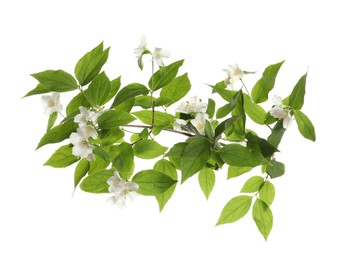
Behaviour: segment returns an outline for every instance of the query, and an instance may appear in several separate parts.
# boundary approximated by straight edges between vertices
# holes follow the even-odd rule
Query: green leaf
[[[253,101],[256,103],[261,103],[267,100],[269,92],[274,88],[275,80],[277,75],[280,68],[284,62],[283,60],[282,62],[268,66],[264,71],[262,76],[258,81],[253,88],[251,93]]]
[[[293,89],[292,92],[289,97],[289,106],[294,109],[296,110],[300,110],[302,107],[304,103],[305,90],[307,73],[301,77]]]
[[[135,120],[135,117],[124,111],[118,110],[109,110],[105,112],[98,118],[98,124],[101,130],[102,129],[110,129],[114,127],[125,125]]]
[[[108,59],[110,47],[105,50],[103,50],[103,42],[96,47],[92,50],[84,55],[78,62],[75,67],[75,75],[81,86],[84,86],[91,82],[99,73],[101,69]]]
[[[178,178],[176,169],[173,164],[169,161],[164,159],[158,160],[155,164],[153,169],[162,173],[163,173],[168,176],[174,180],[178,180],[176,179]],[[164,192],[158,195],[156,195],[156,197],[159,207],[160,212],[162,211],[166,204],[172,196],[176,187],[177,183],[175,183]]]
[[[273,217],[272,213],[270,209],[266,203],[259,199],[257,199],[254,203],[252,212],[253,218],[260,232],[263,236],[266,241],[268,237],[273,225]]]
[[[272,145],[266,140],[255,135],[250,132],[246,134],[247,142],[247,147],[260,153],[266,158],[270,157],[272,155],[279,150]]]
[[[149,86],[151,90],[157,90],[169,84],[176,76],[180,67],[181,67],[184,61],[185,60],[180,60],[178,61],[173,63],[165,67],[165,72],[163,73],[159,70],[151,77],[148,83]]]
[[[85,90],[83,95],[83,93],[78,93],[69,103],[66,108],[66,114],[69,115],[73,114],[74,113],[79,113],[79,107],[82,106],[88,109],[90,108],[90,104],[87,99],[86,99],[84,95],[85,95],[86,91]]]
[[[134,168],[134,153],[131,145],[128,143],[123,142],[118,146],[115,147],[117,153],[116,154],[112,160],[113,166],[117,169],[120,174],[121,177],[126,180],[130,178],[132,175]]]
[[[124,102],[134,98],[135,97],[141,95],[146,95],[150,92],[149,91],[144,85],[137,83],[133,83],[126,86],[119,91],[115,97],[113,104],[111,105],[111,109],[112,108]]]
[[[261,125],[265,124],[265,119],[267,114],[265,110],[259,105],[252,102],[248,95],[244,94],[244,107],[245,111],[250,118],[256,123]]]
[[[75,79],[68,73],[62,70],[48,70],[41,72],[30,75],[32,76],[37,80],[47,89],[50,91],[59,92],[64,92],[71,91],[77,89],[77,83]]]
[[[215,175],[213,170],[209,168],[203,168],[199,173],[198,177],[199,183],[200,186],[207,200],[208,200],[210,194],[213,189],[215,182]]]
[[[161,172],[154,170],[145,170],[138,172],[131,180],[139,185],[139,189],[137,191],[139,194],[151,196],[160,194],[164,192],[177,182],[167,175]]]
[[[110,162],[110,158],[109,153],[108,153],[101,147],[97,145],[96,144],[94,150],[93,148],[93,153],[98,156],[104,160],[108,162]]]
[[[178,101],[186,95],[189,91],[191,87],[191,84],[188,77],[187,73],[185,73],[185,74],[176,78],[167,85],[163,87],[160,93],[160,97],[169,99],[171,101],[167,103],[166,104],[167,107]]]
[[[283,128],[282,121],[278,121],[275,125],[272,130],[272,132],[267,139],[268,142],[272,145],[277,148],[286,130],[287,129]]]
[[[74,178],[74,187],[75,189],[81,180],[82,180],[89,170],[89,165],[90,167],[89,161],[85,159],[81,159],[77,165],[75,169]]]
[[[45,93],[52,92],[43,85],[42,84],[38,84],[37,87],[30,91],[24,96],[23,97],[23,98],[26,97],[39,94],[43,94]]]
[[[276,178],[281,176],[284,175],[285,171],[285,165],[282,163],[275,160],[271,160],[272,165],[271,166],[267,166],[266,171],[271,178]]]
[[[259,199],[261,199],[263,201],[270,207],[274,199],[275,195],[275,190],[274,186],[271,182],[267,181],[263,184],[263,185],[259,192]]]
[[[54,113],[50,114],[47,127],[47,131],[46,129],[47,132],[50,131],[50,130],[54,125],[56,121],[58,114],[58,112],[52,112]]]
[[[242,195],[233,198],[226,204],[222,211],[218,221],[216,225],[231,223],[236,221],[240,219],[246,215],[250,208],[252,201],[252,196]]]
[[[215,138],[219,137],[222,133],[231,127],[240,117],[240,115],[237,115],[227,119],[219,124],[215,129]]]
[[[151,96],[137,96],[135,99],[134,107],[135,106],[139,106],[143,108],[144,109],[148,109],[152,107],[152,101],[155,101],[155,98],[151,98]]]
[[[109,100],[111,100],[117,93],[121,85],[121,77],[119,77],[113,80],[111,80],[111,84],[110,93],[108,97],[106,98]]]
[[[181,162],[182,168],[181,173],[182,171],[182,177],[181,181],[182,183],[199,171],[203,168],[210,157],[211,156],[210,145],[209,141],[207,139],[199,138],[195,138],[185,147]]]
[[[93,80],[86,91],[86,96],[95,107],[101,106],[111,100],[109,98],[110,94],[112,85],[109,79],[106,75],[104,71],[103,71],[96,77]]]
[[[214,93],[218,93],[225,101],[230,102],[235,94],[237,93],[237,91],[233,91],[225,89],[224,81],[222,81],[213,86],[209,85],[212,89]]]
[[[78,158],[72,154],[72,147],[69,145],[64,145],[57,149],[47,161],[47,162],[44,163],[45,166],[50,166],[56,168],[64,168],[78,161]]]
[[[209,116],[209,118],[212,118],[214,116],[215,110],[215,102],[214,100],[209,98],[208,101],[207,111],[206,112]]]
[[[114,175],[113,171],[109,170],[100,170],[102,171],[97,171],[83,179],[83,180],[80,185],[80,187],[83,191],[93,193],[106,193],[110,192],[108,190],[109,186],[107,182],[107,181],[110,177]]]
[[[228,168],[227,179],[228,179],[240,176],[241,175],[252,170],[254,168],[252,167],[238,167],[229,165]]]
[[[259,191],[260,189],[264,183],[264,178],[263,178],[260,176],[254,176],[250,178],[245,182],[245,183],[242,188],[240,192],[243,193],[251,193]]]
[[[133,107],[135,102],[135,98],[132,98],[114,107],[115,110],[124,111],[130,113],[130,111],[131,111]]]
[[[114,127],[112,128],[100,131],[100,143],[102,147],[109,146],[113,145],[114,143],[124,137],[124,132],[117,127]]]
[[[166,155],[167,156],[168,156],[170,161],[177,169],[181,169],[181,163],[183,154],[185,149],[188,144],[189,143],[181,142],[173,145],[173,146]]]
[[[143,159],[152,159],[157,157],[163,154],[167,149],[168,148],[160,145],[160,144],[153,140],[141,140],[134,145],[134,152],[135,156],[136,156]]]
[[[215,133],[210,122],[211,121],[205,120],[205,133],[207,137],[211,140],[213,140],[215,136]]]
[[[36,149],[38,149],[43,146],[47,144],[56,143],[60,142],[68,138],[72,132],[75,132],[78,126],[78,125],[73,122],[73,120],[70,120],[62,124],[56,126],[46,133],[44,135],[41,139]]]
[[[308,117],[302,112],[298,110],[294,110],[294,114],[298,127],[299,130],[303,137],[312,141],[314,141],[316,140],[315,129],[312,123]]]
[[[258,165],[269,164],[269,162],[259,153],[250,149],[251,148],[244,147],[238,144],[228,144],[223,147],[220,151],[220,155],[224,162],[228,164],[229,165],[241,167],[254,167]]]
[[[89,174],[90,175],[96,173],[98,171],[105,170],[111,162],[107,161],[100,157],[96,157],[96,160],[92,161],[90,161]]]

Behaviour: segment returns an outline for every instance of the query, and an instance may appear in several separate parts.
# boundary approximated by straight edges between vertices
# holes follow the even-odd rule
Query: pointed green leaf
[[[94,150],[93,148],[93,153],[98,156],[104,160],[108,162],[110,162],[110,157],[108,153],[101,147],[97,145],[96,144]]]
[[[315,129],[312,123],[308,117],[301,111],[297,110],[294,110],[294,114],[298,127],[299,130],[303,137],[312,141],[314,141],[316,140]]]
[[[255,135],[250,132],[246,134],[247,142],[247,147],[248,147],[253,150],[260,153],[265,157],[267,158],[274,154],[274,153],[278,151],[279,150],[272,145],[266,140]]]
[[[181,162],[183,154],[185,149],[188,144],[189,143],[182,142],[174,144],[172,148],[166,154],[166,156],[168,156],[170,161],[177,169],[181,169]]]
[[[124,131],[120,130],[119,127],[112,127],[112,128],[104,130],[101,130],[99,134],[100,138],[100,144],[102,147],[109,146],[113,145],[114,143],[124,137]]]
[[[173,63],[165,67],[165,70],[163,74],[163,72],[159,70],[156,72],[154,74],[150,79],[148,83],[149,86],[151,90],[157,90],[169,84],[176,76],[180,67],[181,67],[184,61],[185,60],[180,60],[178,61]]]
[[[162,160],[157,161],[153,169],[162,173],[170,177],[174,180],[178,180],[176,179],[178,178],[176,169],[173,164],[169,161],[164,159],[160,159]],[[159,206],[159,210],[162,211],[164,207],[169,200],[172,196],[176,187],[177,183],[175,183],[164,192],[156,196],[157,201]]]
[[[216,127],[215,132],[215,138],[219,137],[222,133],[231,127],[236,121],[240,119],[240,115],[237,115],[230,118],[229,118],[222,122]]]
[[[86,96],[95,107],[101,106],[110,101],[109,96],[110,96],[111,88],[112,87],[111,82],[107,76],[106,75],[104,71],[103,71],[96,77],[93,80],[86,91]]]
[[[260,176],[254,176],[250,178],[245,182],[245,183],[242,188],[240,192],[243,193],[251,193],[259,191],[262,186],[264,183],[264,179]]]
[[[240,176],[241,175],[252,170],[254,168],[250,167],[238,167],[229,165],[228,168],[227,179],[228,179]]]
[[[218,225],[235,222],[245,216],[249,210],[252,202],[252,196],[242,195],[233,198],[227,203],[223,209],[216,225]]]
[[[75,169],[74,178],[74,188],[76,188],[79,183],[85,176],[88,173],[90,164],[89,165],[89,161],[85,159],[81,159],[77,165]]]
[[[135,102],[134,106],[139,106],[143,108],[144,109],[148,109],[152,107],[152,101],[155,101],[156,99],[150,96],[138,96],[135,98]]]
[[[56,143],[60,142],[68,138],[72,132],[75,132],[78,126],[78,124],[73,123],[73,119],[68,121],[62,124],[60,124],[52,128],[51,130],[44,134],[44,135],[41,139],[36,149],[37,149],[47,144]]]
[[[251,148],[244,147],[238,144],[228,144],[223,147],[220,151],[220,155],[224,162],[228,164],[229,165],[241,167],[254,167],[258,165],[269,164],[269,162],[259,153],[250,149]]]
[[[96,47],[92,50],[84,55],[78,62],[75,67],[75,75],[78,81],[81,86],[84,86],[91,82],[99,73],[101,69],[108,59],[110,47],[105,50],[103,50],[103,42]]]
[[[139,185],[139,190],[138,188],[137,193],[144,195],[151,196],[160,194],[164,192],[177,182],[167,175],[161,172],[154,170],[145,170],[138,172],[131,180]]]
[[[118,146],[115,147],[117,153],[116,154],[112,159],[113,166],[117,169],[123,179],[129,179],[132,175],[134,168],[134,153],[131,145],[128,143],[123,142]]]
[[[287,129],[283,128],[282,121],[278,121],[275,125],[272,130],[272,132],[267,139],[268,142],[276,148],[277,148],[286,130]]]
[[[301,77],[293,89],[291,94],[289,97],[289,106],[294,109],[299,110],[301,109],[304,103],[305,90],[307,73]]]
[[[110,170],[100,170],[102,171],[97,171],[94,173],[84,178],[80,185],[80,187],[83,191],[93,193],[106,193],[110,192],[108,190],[109,186],[107,182],[110,177],[114,175],[114,172]]]
[[[258,124],[262,125],[265,124],[265,119],[267,114],[266,112],[261,106],[257,104],[252,102],[248,95],[244,94],[244,109],[247,114],[252,120]]]
[[[85,95],[86,91],[85,90],[83,95],[83,93],[78,93],[69,103],[66,108],[66,113],[68,116],[74,113],[79,113],[79,107],[82,106],[88,109],[90,108],[90,104],[87,99],[86,99],[84,95]]]
[[[209,118],[212,118],[214,116],[215,110],[215,102],[214,100],[209,98],[208,101],[207,111],[206,112],[209,116]]]
[[[270,209],[266,203],[259,199],[257,199],[254,203],[252,212],[253,218],[260,232],[263,236],[266,241],[268,237],[273,225],[273,217],[272,213]]]
[[[191,84],[188,77],[187,72],[183,75],[178,77],[173,80],[167,85],[163,87],[160,93],[160,97],[164,97],[168,99],[168,100],[171,100],[165,104],[167,107],[178,101],[186,95],[189,91],[191,87]]]
[[[50,130],[54,125],[56,121],[58,114],[58,112],[52,112],[54,113],[50,114],[49,118],[46,132],[50,131]]]
[[[263,185],[261,189],[259,191],[259,199],[263,201],[270,207],[274,199],[275,195],[275,190],[274,186],[271,182],[267,181],[263,184]]]
[[[199,173],[198,177],[199,183],[200,186],[207,200],[208,200],[210,194],[213,189],[215,182],[215,175],[213,170],[209,168],[203,168]]]
[[[109,110],[105,112],[98,118],[98,124],[101,130],[102,129],[109,129],[114,127],[119,126],[125,125],[135,120],[135,117],[124,111],[118,110]]]
[[[78,158],[72,154],[72,147],[69,145],[64,145],[57,149],[52,155],[44,164],[46,166],[50,166],[56,168],[64,168],[78,161]]]
[[[115,98],[111,107],[112,108],[124,102],[134,98],[135,97],[141,95],[146,95],[150,92],[149,91],[144,85],[137,83],[133,83],[126,86],[119,91],[115,97]]]
[[[134,152],[135,156],[136,156],[143,159],[152,159],[157,157],[163,154],[167,149],[168,148],[160,145],[160,144],[153,140],[141,140],[134,145]]]
[[[77,83],[75,79],[68,73],[62,70],[47,70],[42,72],[33,74],[30,76],[32,76],[39,81],[39,83],[43,85],[44,87],[50,91],[59,92],[64,92],[71,91],[77,89]]]
[[[186,147],[183,154],[181,163],[182,165],[182,177],[181,181],[182,183],[199,171],[204,167],[206,163],[209,159],[211,154],[209,141],[206,139],[200,138],[196,138],[198,139],[193,139]]]
[[[42,94],[47,93],[52,91],[48,89],[44,86],[45,85],[40,84],[38,84],[37,87],[27,93],[23,98],[26,97],[39,94]]]
[[[271,178],[276,178],[282,176],[285,172],[285,165],[282,163],[275,160],[271,160],[272,165],[268,166],[267,165],[266,171]]]
[[[96,160],[92,161],[89,162],[90,165],[89,170],[89,175],[95,174],[95,173],[99,171],[104,170],[109,166],[110,162],[105,160],[102,158],[98,156],[97,155]]]
[[[282,62],[268,66],[264,71],[262,76],[258,81],[253,88],[251,93],[253,101],[256,103],[260,103],[265,101],[268,99],[268,95],[269,93],[274,87],[276,77],[280,68],[284,62],[283,60]]]

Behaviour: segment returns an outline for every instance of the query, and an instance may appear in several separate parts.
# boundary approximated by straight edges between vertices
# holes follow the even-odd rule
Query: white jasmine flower
[[[237,64],[233,64],[235,65],[229,65],[229,68],[223,70],[227,73],[228,77],[225,81],[227,83],[227,87],[228,87],[233,90],[233,85],[241,79],[243,78],[244,74],[244,72],[239,68]]]
[[[93,115],[93,113],[89,110],[82,106],[79,107],[80,113],[74,117],[74,122],[79,124],[80,127],[86,125]]]
[[[120,208],[124,207],[126,202],[127,197],[128,198],[132,201],[139,187],[138,183],[130,182],[122,180],[118,172],[116,171],[113,176],[108,179],[107,182],[109,185],[109,192],[113,194],[114,195],[106,200],[110,203],[115,204]]]
[[[92,155],[94,147],[93,144],[92,146],[87,138],[88,137],[83,136],[77,132],[75,133],[71,133],[70,137],[69,138],[71,143],[74,145],[72,150],[72,154],[81,158],[86,158],[93,159]]]
[[[198,113],[195,118],[190,121],[192,125],[196,128],[201,135],[205,135],[205,121],[208,120],[209,120],[209,118],[208,114],[200,113]]]
[[[285,129],[289,127],[292,121],[292,116],[289,109],[288,109],[283,105],[281,97],[274,95],[272,99],[274,105],[270,111],[269,111],[272,116],[278,119],[283,119],[283,128],[285,128]]]
[[[169,58],[170,56],[170,51],[160,48],[158,48],[156,47],[152,55],[152,59],[155,61],[158,66],[164,66],[162,59],[163,58]]]
[[[182,125],[186,125],[188,123],[184,120],[180,119],[175,119],[175,122],[173,124],[173,129],[178,130],[182,130],[181,127]]]
[[[142,36],[140,40],[141,41],[140,45],[136,48],[135,49],[134,53],[137,59],[139,59],[144,53],[145,52],[148,50],[147,47],[147,41],[145,36]]]
[[[98,134],[95,128],[89,125],[87,125],[77,128],[77,132],[83,137],[87,139],[90,137],[94,138],[92,139],[96,139],[98,138]]]
[[[94,111],[96,112],[92,112],[92,115],[91,113],[90,119],[95,126],[97,123],[97,121],[100,115],[102,115],[104,111]]]
[[[50,95],[42,95],[41,100],[45,107],[44,106],[44,111],[46,115],[50,115],[51,114],[54,112],[61,112],[63,108],[62,104],[60,102],[60,94],[55,92]]]
[[[207,103],[201,102],[201,99],[197,98],[197,96],[196,96],[189,98],[189,101],[183,102],[181,104],[176,111],[179,112],[186,113],[184,114],[195,113],[206,113],[207,109]]]

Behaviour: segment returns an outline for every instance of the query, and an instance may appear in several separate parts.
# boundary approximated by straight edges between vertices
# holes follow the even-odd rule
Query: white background
[[[336,76],[337,41],[335,37],[337,20],[333,1],[172,1],[82,1],[63,1],[12,0],[0,2],[1,139],[0,202],[0,259],[164,259],[248,259],[336,259],[336,159],[335,116]],[[200,190],[196,176],[177,188],[176,193],[160,215],[155,199],[139,196],[122,211],[105,203],[106,195],[93,195],[77,190],[73,197],[73,168],[57,169],[42,166],[57,146],[50,145],[33,152],[45,129],[47,120],[38,97],[20,98],[37,85],[36,81],[28,75],[48,69],[62,69],[72,73],[77,60],[85,53],[104,40],[105,46],[111,46],[110,59],[104,68],[110,78],[123,75],[123,85],[139,81],[145,83],[149,75],[149,62],[143,73],[138,70],[133,52],[141,35],[146,35],[151,49],[157,46],[171,50],[172,55],[168,63],[185,57],[186,61],[181,72],[188,71],[193,87],[191,94],[197,94],[205,100],[210,96],[210,90],[203,83],[215,83],[225,78],[224,68],[236,62],[244,69],[261,73],[267,65],[286,60],[280,71],[273,93],[286,97],[299,78],[308,70],[306,101],[303,110],[316,126],[317,142],[313,143],[301,137],[295,124],[286,132],[278,158],[287,164],[286,175],[273,181],[276,188],[276,198],[272,208],[274,215],[274,226],[267,242],[260,236],[250,213],[237,223],[214,227],[222,208],[230,198],[237,195],[243,183],[250,175],[227,181],[225,169],[217,174],[217,184],[207,203]],[[260,74],[245,77],[250,88]],[[139,161],[137,169],[149,168],[145,161]],[[168,135],[165,140],[181,141],[181,137]],[[64,95],[61,100],[65,102],[71,97]],[[266,103],[266,110],[272,103]]]

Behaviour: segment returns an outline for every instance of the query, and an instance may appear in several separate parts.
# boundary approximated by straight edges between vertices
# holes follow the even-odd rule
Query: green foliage
[[[113,171],[109,170],[101,170],[93,173],[94,174],[89,175],[83,179],[80,185],[80,187],[83,191],[93,193],[108,193],[108,190],[109,186],[107,182],[108,179],[112,176],[113,176]]]
[[[44,165],[49,166],[56,168],[64,168],[78,161],[78,158],[73,155],[72,154],[72,147],[68,145],[64,145],[57,149],[52,155],[44,164]]]
[[[64,92],[79,90],[66,105],[66,118],[60,120],[57,112],[53,112],[48,119],[47,130],[38,144],[37,149],[47,144],[58,143],[68,139],[72,133],[84,131],[80,128],[84,123],[97,130],[98,136],[84,137],[79,149],[92,149],[96,160],[88,161],[90,157],[82,158],[73,155],[74,146],[68,143],[58,148],[44,165],[60,168],[68,167],[78,161],[74,174],[74,189],[78,186],[84,191],[92,193],[109,193],[108,179],[117,171],[122,179],[118,184],[123,190],[130,180],[140,186],[136,192],[142,195],[155,196],[161,212],[173,194],[178,182],[177,170],[181,170],[181,184],[197,173],[200,187],[207,200],[215,184],[215,171],[221,171],[228,168],[227,179],[237,177],[261,165],[263,175],[250,177],[242,186],[241,193],[250,193],[251,196],[241,195],[229,200],[220,214],[217,225],[235,222],[245,216],[250,209],[254,198],[255,200],[252,211],[253,218],[261,234],[267,239],[273,224],[273,216],[270,209],[275,197],[275,187],[268,179],[282,176],[285,172],[285,165],[273,158],[284,135],[283,120],[272,116],[260,103],[266,102],[275,85],[276,77],[284,61],[268,66],[264,71],[262,76],[250,91],[242,79],[237,83],[242,85],[239,90],[227,90],[228,78],[210,86],[213,93],[219,95],[221,100],[217,105],[213,98],[208,98],[207,113],[210,119],[200,123],[196,128],[193,121],[205,108],[205,104],[188,104],[193,112],[177,112],[174,116],[166,110],[174,111],[170,106],[182,99],[191,90],[191,83],[187,73],[177,76],[184,59],[174,62],[167,66],[160,66],[156,72],[153,71],[147,86],[140,83],[131,83],[121,89],[121,77],[111,80],[102,69],[108,58],[110,48],[103,49],[103,42],[86,54],[77,62],[74,73],[75,77],[62,70],[47,70],[31,75],[39,82],[37,86],[27,93],[24,97],[53,92]],[[304,104],[307,73],[299,79],[290,94],[282,101],[284,109],[288,109],[295,118],[300,134],[311,141],[316,141],[315,129],[311,121],[301,110]],[[158,143],[156,138],[159,134],[163,135],[165,131],[189,137],[184,141],[165,147]],[[141,170],[134,175],[136,157],[149,160],[159,157],[152,169]],[[271,129],[270,135],[265,139],[252,129],[246,129],[247,115],[250,119],[248,123],[255,123],[266,130]],[[75,124],[74,119],[80,112],[81,106],[95,112],[103,111],[97,119],[93,113],[82,118],[83,122]],[[152,53],[146,49],[138,60],[138,67],[143,68],[142,55]],[[128,125],[136,119],[140,120],[144,125]],[[127,195],[114,193],[115,198]],[[186,124],[177,122],[177,119],[185,120]],[[205,134],[199,132],[202,126]]]
[[[134,153],[138,158],[147,159],[152,159],[157,157],[163,154],[167,149],[168,148],[160,145],[160,144],[153,140],[141,140],[135,144],[133,148],[134,149]]]
[[[168,190],[171,186],[175,184],[177,181],[172,179],[171,177],[161,172],[154,170],[145,170],[138,172],[131,180],[139,185],[138,193],[144,195],[152,196],[161,194]]]
[[[267,204],[263,201],[259,199],[256,199],[255,203],[254,203],[252,212],[253,218],[260,232],[267,241],[268,237],[273,225],[273,216],[271,211]]]
[[[218,220],[217,225],[225,224],[234,222],[240,219],[245,216],[248,212],[251,206],[252,200],[252,196],[242,195],[233,198],[226,204],[222,211]]]
[[[185,60],[180,60],[178,61],[173,63],[165,67],[164,74],[163,72],[159,70],[155,73],[153,75],[150,79],[148,83],[149,86],[152,91],[157,90],[168,85],[169,83],[175,79],[179,69],[183,64]]]
[[[40,84],[51,92],[64,92],[71,91],[77,89],[77,83],[75,79],[68,73],[62,70],[47,70],[42,72],[33,74],[30,76],[32,76],[37,80],[38,80]]]
[[[172,179],[176,181],[178,177],[176,169],[173,164],[169,161],[164,159],[160,159],[162,160],[157,161],[154,166],[153,169],[162,173],[168,176]],[[159,206],[159,210],[162,211],[166,204],[172,196],[175,190],[177,183],[175,183],[165,191],[163,193],[156,195],[156,198]]]
[[[78,187],[77,186],[80,182],[85,176],[88,172],[90,167],[89,161],[85,159],[81,159],[78,163],[75,169],[74,178],[74,188]]]
[[[303,137],[304,137],[312,141],[315,141],[316,139],[315,129],[312,123],[308,117],[301,111],[297,110],[295,110],[294,113],[295,118],[298,126],[298,128]]]
[[[115,97],[112,106],[111,104],[111,108],[113,108],[123,103],[140,95],[146,95],[150,92],[149,91],[144,85],[137,83],[133,83],[124,87],[119,91]]]
[[[101,129],[110,129],[114,127],[125,125],[135,120],[135,118],[131,115],[125,111],[109,110],[105,112],[98,118],[98,124]]]
[[[262,76],[258,81],[253,88],[251,93],[253,101],[256,103],[260,103],[265,102],[268,98],[269,93],[274,87],[276,77],[280,68],[284,62],[283,60],[282,62],[268,66],[264,71]]]
[[[207,200],[208,200],[210,194],[213,189],[215,182],[215,175],[213,170],[209,168],[203,168],[199,173],[198,177],[199,183],[200,186]]]
[[[91,82],[99,73],[101,69],[106,62],[108,58],[109,54],[109,50],[110,48],[103,50],[103,42],[96,47],[92,50],[84,55],[77,63],[75,69],[75,75],[78,81],[81,86],[84,86]]]
[[[181,181],[182,183],[202,169],[205,165],[208,160],[209,160],[211,153],[210,148],[210,144],[208,140],[203,138],[198,138],[194,139],[190,142],[188,144],[184,150],[183,155],[181,160],[181,164],[182,170],[181,168],[182,177]]]

